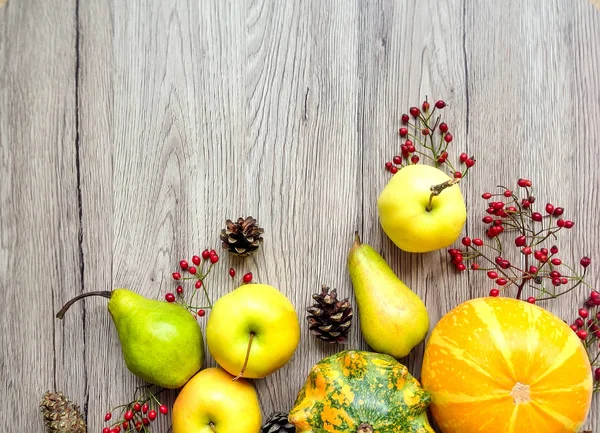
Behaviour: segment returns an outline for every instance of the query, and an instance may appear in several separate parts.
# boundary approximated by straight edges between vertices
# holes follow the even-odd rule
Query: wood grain
[[[563,206],[577,226],[557,240],[563,260],[575,263],[585,254],[594,258],[588,273],[592,287],[599,283],[595,253],[600,250],[596,233],[599,178],[595,166],[600,120],[600,48],[600,12],[584,0],[401,2],[382,0],[277,2],[266,0],[223,2],[214,0],[159,2],[72,1],[56,6],[33,1],[7,2],[0,10],[0,285],[7,297],[2,307],[2,392],[6,401],[20,401],[20,412],[0,412],[4,430],[42,431],[36,407],[45,389],[62,389],[86,410],[90,431],[101,431],[106,410],[128,401],[140,382],[127,371],[104,300],[91,298],[73,307],[61,323],[53,314],[67,299],[81,292],[127,287],[159,300],[176,286],[170,277],[178,262],[211,247],[220,250],[218,235],[227,218],[253,215],[266,230],[265,243],[256,255],[244,261],[223,256],[207,287],[215,299],[234,288],[226,270],[233,265],[240,275],[251,270],[258,281],[275,285],[295,304],[302,326],[301,344],[291,362],[270,377],[254,381],[264,415],[290,409],[311,365],[341,348],[317,341],[308,331],[303,311],[323,283],[354,299],[346,267],[346,257],[355,231],[386,258],[400,277],[427,302],[433,326],[442,315],[462,301],[489,293],[490,283],[482,274],[455,274],[444,251],[415,255],[399,251],[380,229],[375,201],[389,178],[382,165],[399,152],[399,116],[428,95],[430,101],[443,98],[450,106],[442,112],[454,136],[453,155],[466,151],[478,161],[461,188],[470,209],[465,234],[481,237],[485,206],[480,193],[525,176],[533,181],[537,200]],[[573,294],[545,306],[567,321],[574,320],[582,295]],[[402,360],[418,377],[424,344]],[[347,348],[367,349],[356,319]],[[600,404],[596,397],[586,428],[597,432]],[[162,419],[156,431],[168,431],[169,419]],[[172,405],[176,391],[164,394],[164,402]],[[216,365],[209,355],[205,366]]]

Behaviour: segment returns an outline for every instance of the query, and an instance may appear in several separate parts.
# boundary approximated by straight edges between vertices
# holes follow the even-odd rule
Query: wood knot
[[[531,400],[530,395],[530,386],[517,382],[512,389],[510,394],[515,404],[527,403]]]

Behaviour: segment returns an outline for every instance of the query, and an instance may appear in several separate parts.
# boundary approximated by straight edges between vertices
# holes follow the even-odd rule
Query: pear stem
[[[101,296],[110,299],[112,294],[112,291],[93,291],[95,292],[90,292],[79,295],[68,301],[56,315],[57,319],[62,319],[67,310],[76,302],[81,299],[92,296]]]
[[[356,433],[373,433],[373,428],[370,424],[366,423],[361,423],[363,424],[360,424]]]
[[[234,381],[238,380],[239,378],[243,377],[243,373],[245,372],[249,358],[251,347],[255,333],[251,332],[245,359],[240,372],[233,380]]]
[[[358,231],[355,231],[354,236],[354,242],[359,245],[361,244],[361,241],[359,236]]]
[[[426,208],[427,212],[430,212],[432,209],[432,203],[433,197],[437,196],[443,191],[447,188],[456,184],[460,182],[461,179],[455,178],[450,180],[449,180],[440,184],[431,186],[430,189],[431,193],[428,204]]]

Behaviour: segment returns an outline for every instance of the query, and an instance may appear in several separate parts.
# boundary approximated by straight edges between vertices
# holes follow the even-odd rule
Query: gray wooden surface
[[[354,230],[384,255],[403,280],[426,300],[433,324],[449,309],[468,298],[487,294],[490,284],[481,276],[455,275],[443,251],[419,255],[400,252],[384,235],[377,221],[376,198],[390,176],[381,167],[395,153],[400,114],[425,97],[445,99],[451,107],[444,113],[454,133],[457,151],[464,149],[477,157],[477,166],[462,188],[470,210],[466,233],[478,235],[483,208],[481,192],[524,176],[534,180],[538,197],[564,206],[577,225],[561,242],[564,259],[576,263],[585,253],[593,258],[590,283],[598,284],[599,267],[597,154],[600,142],[600,12],[585,0],[437,1],[159,1],[10,0],[0,8],[0,250],[1,336],[0,425],[4,431],[42,432],[37,405],[46,389],[61,389],[86,410],[90,432],[100,432],[106,410],[129,399],[139,382],[126,369],[104,299],[91,299],[72,308],[61,323],[53,315],[67,299],[86,291],[126,287],[158,299],[174,286],[169,277],[179,261],[217,243],[226,218],[253,215],[266,230],[264,247],[246,262],[223,259],[211,287],[215,298],[232,289],[226,271],[232,263],[240,272],[251,271],[259,281],[277,286],[293,301],[300,315],[323,282],[352,297],[352,288],[344,265]],[[264,413],[289,409],[312,364],[338,350],[309,336],[304,319],[301,343],[292,361],[276,374],[255,383]],[[569,322],[574,319],[579,299],[575,295],[545,305]],[[404,362],[418,376],[423,349],[421,344]],[[596,397],[587,427],[599,431],[600,400]],[[367,349],[355,322],[348,347]],[[164,400],[171,404],[177,393],[169,392]],[[166,432],[169,422],[165,419],[157,430]]]

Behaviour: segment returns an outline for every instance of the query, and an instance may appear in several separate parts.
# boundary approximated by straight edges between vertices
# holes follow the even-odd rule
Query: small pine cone
[[[263,241],[262,237],[264,230],[257,225],[257,220],[250,216],[244,219],[240,217],[236,222],[228,219],[226,222],[226,228],[221,230],[220,238],[222,242],[222,247],[231,254],[236,256],[243,257],[247,256],[257,250]]]
[[[348,298],[341,301],[337,300],[337,290],[331,290],[323,284],[321,293],[312,296],[316,303],[312,306],[307,308],[308,313],[307,318],[309,324],[309,328],[312,334],[325,341],[332,343],[338,343],[343,344],[347,342],[347,336],[351,326],[353,314],[352,308]]]
[[[82,415],[80,412],[79,407],[70,402],[68,398],[60,392],[52,393],[48,391],[45,394],[40,404],[40,407],[42,412],[47,433],[86,433],[86,425]]]
[[[288,414],[280,412],[276,412],[271,414],[265,422],[260,431],[260,433],[295,433],[297,428],[288,421]]]

